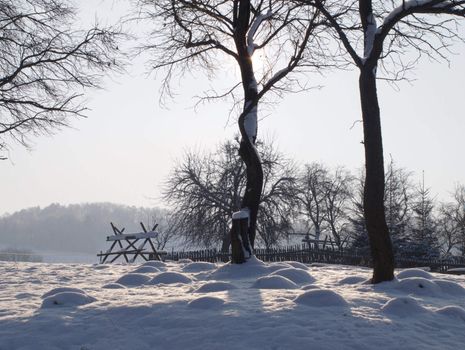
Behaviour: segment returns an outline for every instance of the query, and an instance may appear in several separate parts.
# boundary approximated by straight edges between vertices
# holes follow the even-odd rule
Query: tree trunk
[[[248,232],[249,241],[252,249],[254,248],[256,233],[256,225],[259,206],[263,184],[263,172],[260,158],[254,144],[243,138],[239,152],[246,166],[246,174],[247,176],[245,193],[242,201],[241,208],[248,208],[250,213]]]
[[[317,250],[319,249],[319,243],[321,235],[321,231],[320,226],[318,223],[316,226],[315,224],[315,243],[314,245]]]
[[[252,255],[256,233],[256,224],[259,205],[263,184],[263,172],[260,158],[255,146],[257,134],[257,101],[258,89],[253,68],[251,56],[248,49],[247,35],[251,12],[251,6],[250,1],[245,0],[239,1],[234,1],[234,19],[233,23],[235,31],[234,39],[238,55],[238,62],[241,73],[242,84],[244,92],[244,105],[242,114],[239,118],[238,123],[241,135],[241,141],[239,153],[246,166],[246,187],[241,206],[241,213],[248,213],[248,225],[244,226],[243,222],[236,222],[243,219],[245,215],[238,215],[236,219],[233,214],[233,225],[231,230],[232,260],[233,263],[243,263],[247,257],[241,258],[248,251]],[[247,232],[243,232],[246,228]]]
[[[364,136],[365,158],[366,177],[364,191],[364,213],[373,262],[373,274],[372,283],[378,283],[384,281],[391,281],[394,277],[394,259],[391,240],[385,218],[384,199],[384,188],[385,184],[383,150],[379,107],[377,95],[375,67],[362,67],[359,80]]]
[[[225,253],[229,252],[229,248],[231,244],[231,235],[229,231],[223,238],[222,243],[221,252]]]

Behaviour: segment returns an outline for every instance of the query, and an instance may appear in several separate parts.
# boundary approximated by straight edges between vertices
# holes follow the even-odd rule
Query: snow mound
[[[188,284],[192,282],[192,281],[193,280],[181,273],[175,272],[163,272],[151,279],[148,283],[151,284],[176,284],[174,283]]]
[[[225,301],[223,299],[216,297],[204,296],[193,300],[188,303],[189,306],[198,309],[215,309],[219,308],[224,305]]]
[[[286,278],[297,284],[311,283],[315,281],[315,280],[308,272],[298,268],[286,268],[274,272],[269,275],[272,276],[281,276]]]
[[[282,276],[276,275],[272,275],[274,276],[267,276],[258,278],[254,283],[253,282],[252,288],[263,289],[294,289],[298,288],[296,284],[292,281]]]
[[[166,264],[164,262],[156,260],[150,260],[152,261],[148,261],[141,265],[143,266],[147,266],[154,267],[158,269],[161,269],[166,268]]]
[[[33,298],[31,297],[35,297],[35,295],[31,293],[19,293],[15,295],[15,298],[19,300]]]
[[[315,268],[321,267],[325,267],[328,265],[324,263],[312,263],[311,262],[310,267],[317,267]]]
[[[150,273],[155,273],[160,272],[160,268],[159,270],[158,268],[153,266],[148,266],[149,265],[145,266],[141,266],[132,272],[135,273],[145,274]]]
[[[186,265],[182,268],[183,273],[184,272],[192,273],[199,272],[208,271],[212,270],[216,268],[216,266],[214,263],[204,262],[194,262]]]
[[[465,311],[462,307],[456,306],[446,306],[435,311],[438,314],[453,318],[455,318],[465,322]]]
[[[44,299],[53,295],[64,292],[69,292],[83,294],[85,295],[86,294],[84,290],[78,288],[68,287],[57,287],[59,288],[55,288],[43,294],[41,298]]]
[[[302,263],[293,261],[287,261],[286,264],[290,265],[292,267],[299,269],[308,270],[308,266]]]
[[[406,293],[417,295],[428,296],[435,296],[441,292],[441,288],[434,282],[424,278],[420,277],[411,277],[400,280],[396,286],[396,288]]]
[[[442,291],[448,294],[459,296],[465,296],[465,290],[462,286],[455,282],[442,280],[433,280],[434,283],[439,286]]]
[[[64,307],[73,306],[78,306],[88,304],[96,301],[96,299],[84,293],[74,292],[68,291],[64,291],[47,297],[43,300],[41,308],[48,308],[58,306],[66,306]]]
[[[130,286],[130,287],[143,285],[143,284],[147,283],[150,279],[150,277],[144,274],[136,273],[129,273],[125,275],[124,275],[115,282],[124,286]]]
[[[219,282],[209,282],[203,285],[194,292],[197,293],[208,293],[224,291],[235,289],[238,288],[232,284],[231,283],[218,281]]]
[[[300,288],[300,289],[305,290],[310,290],[317,289],[321,288],[313,284],[308,284],[310,285],[305,285]]]
[[[351,276],[344,278],[338,282],[338,285],[351,285],[360,283],[366,281],[367,279],[366,277],[356,276]]]
[[[399,297],[388,300],[381,308],[381,310],[386,313],[391,315],[400,317],[413,316],[419,313],[424,313],[428,311],[427,309],[422,306],[414,299],[410,297]]]
[[[329,290],[316,289],[312,290],[308,290],[294,299],[294,303],[315,307],[343,307],[348,305],[344,298],[336,292]]]
[[[397,279],[402,279],[414,277],[419,277],[427,279],[433,279],[433,276],[428,272],[424,270],[416,268],[411,268],[413,269],[406,269],[402,271],[397,274]]]
[[[180,259],[179,258],[178,263],[183,264],[188,264],[193,262],[193,260],[189,259]]]
[[[106,289],[122,289],[127,288],[123,285],[118,283],[108,283],[101,287],[103,288]]]
[[[286,263],[271,263],[267,268],[269,273],[271,273],[275,271],[287,268],[292,268],[292,266]]]
[[[268,274],[269,272],[267,265],[253,256],[246,263],[240,264],[235,264],[227,263],[213,271],[208,278],[218,280],[227,279],[232,279],[249,278],[254,277],[254,278]]]

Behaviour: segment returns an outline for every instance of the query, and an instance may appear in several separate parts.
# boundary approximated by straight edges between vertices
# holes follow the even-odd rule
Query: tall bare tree
[[[465,14],[465,1],[445,0],[400,1],[352,0],[300,0],[299,3],[305,3],[318,9],[332,25],[334,36],[341,47],[346,52],[350,62],[359,69],[359,85],[362,114],[365,152],[365,168],[366,172],[364,196],[364,210],[374,266],[372,282],[376,283],[394,279],[394,255],[384,210],[384,164],[380,112],[377,89],[378,68],[386,68],[387,79],[396,80],[404,78],[404,73],[416,63],[417,57],[411,62],[407,62],[404,54],[411,49],[419,55],[426,55],[435,59],[441,58],[446,59],[449,43],[455,39],[460,39],[455,18],[463,18]],[[446,17],[437,15],[450,15]]]
[[[76,29],[76,10],[65,0],[0,0],[0,159],[5,159],[11,142],[19,142],[22,146],[30,147],[30,137],[44,134],[48,134],[69,124],[71,117],[83,116],[85,112],[83,97],[84,89],[98,87],[102,74],[109,70],[120,69],[121,65],[117,56],[117,39],[120,34],[116,30],[95,27],[85,30]]]
[[[339,166],[330,176],[330,179],[324,184],[325,192],[325,215],[324,219],[336,245],[339,249],[343,248],[351,237],[349,226],[348,214],[350,201],[353,196],[352,193],[352,187],[353,177],[347,170]]]
[[[168,178],[165,189],[165,199],[172,205],[174,212],[173,216],[177,232],[186,239],[188,243],[207,246],[215,246],[220,244],[222,251],[228,251],[231,243],[229,228],[232,214],[240,208],[241,202],[241,196],[246,186],[246,179],[245,168],[238,154],[239,146],[239,140],[223,143],[216,152],[203,155],[192,152],[188,153],[175,167]],[[294,216],[296,187],[295,168],[292,163],[276,150],[272,144],[264,144],[260,142],[258,146],[259,155],[263,162],[264,176],[264,184],[260,202],[257,224],[258,239],[268,248],[276,244],[290,230]]]
[[[314,33],[319,29],[318,11],[286,1],[242,0],[227,1],[223,0],[140,0],[138,19],[149,20],[153,27],[148,44],[143,44],[140,50],[153,53],[153,69],[165,71],[163,91],[169,93],[171,80],[176,73],[183,73],[203,68],[211,75],[223,66],[221,63],[229,59],[236,63],[240,73],[240,81],[224,94],[219,93],[206,98],[208,99],[234,95],[236,88],[242,87],[242,111],[237,119],[241,137],[240,155],[245,165],[247,181],[237,218],[247,218],[246,230],[231,229],[234,263],[243,263],[252,253],[256,235],[258,210],[263,183],[263,171],[259,155],[255,146],[258,128],[257,117],[259,101],[269,92],[273,91],[279,94],[292,86],[293,80],[289,79],[289,72],[315,65],[315,59],[321,64],[320,57],[309,48],[319,48],[321,45],[308,45],[318,40]],[[258,50],[275,63],[258,79],[253,64],[252,57]]]

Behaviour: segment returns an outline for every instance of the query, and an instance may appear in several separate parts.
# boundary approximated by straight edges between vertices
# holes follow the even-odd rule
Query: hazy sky
[[[228,104],[207,105],[194,112],[191,97],[209,86],[201,74],[182,82],[175,100],[165,109],[158,104],[160,82],[152,76],[146,76],[141,62],[135,62],[128,75],[106,80],[105,90],[89,92],[89,118],[73,121],[73,129],[64,130],[53,137],[36,138],[33,152],[29,152],[16,145],[11,146],[10,160],[0,162],[0,214],[32,206],[45,206],[53,202],[68,203],[107,201],[139,206],[164,205],[160,198],[160,189],[175,160],[180,158],[185,150],[194,148],[207,151],[238,132],[234,120],[228,121]],[[414,72],[414,83],[401,83],[399,92],[381,82],[379,89],[386,160],[391,154],[397,164],[415,172],[417,182],[423,169],[426,183],[440,199],[447,199],[456,182],[465,183],[465,164],[463,155],[465,148],[465,116],[463,111],[465,71],[463,61],[465,46],[456,45],[454,49],[457,54],[451,58],[451,67],[424,60]],[[282,152],[299,162],[321,161],[330,166],[343,165],[353,171],[363,166],[362,130],[360,123],[351,128],[355,121],[360,119],[357,74],[353,72],[330,73],[325,77],[314,77],[315,85],[324,83],[324,88],[287,96],[259,124],[259,137],[273,138]],[[86,13],[94,13],[92,6],[103,6],[102,2],[88,1]]]

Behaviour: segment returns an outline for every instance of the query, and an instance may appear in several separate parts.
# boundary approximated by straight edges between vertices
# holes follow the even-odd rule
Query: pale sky
[[[89,91],[89,118],[73,121],[73,129],[64,130],[51,137],[34,138],[35,148],[30,152],[12,144],[9,161],[0,161],[0,215],[33,206],[46,206],[55,202],[64,204],[103,201],[140,206],[166,205],[160,198],[161,187],[176,159],[180,159],[187,148],[209,150],[238,132],[236,123],[228,118],[229,104],[215,104],[202,107],[196,112],[191,108],[194,102],[191,97],[209,85],[200,74],[183,82],[174,101],[168,103],[169,110],[158,105],[160,82],[153,77],[146,76],[141,62],[136,61],[129,74],[106,80],[104,91]],[[391,154],[398,165],[415,172],[415,182],[420,179],[421,171],[425,170],[425,181],[437,198],[447,200],[456,182],[465,183],[465,164],[463,157],[465,146],[465,118],[463,109],[465,72],[465,45],[455,45],[454,50],[457,54],[451,57],[451,66],[423,60],[414,73],[415,80],[412,84],[400,83],[400,92],[381,82],[379,88],[385,155],[387,161]],[[331,73],[324,77],[314,77],[315,85],[324,84],[322,89],[287,96],[259,122],[259,138],[273,138],[281,151],[300,163],[320,161],[330,166],[343,165],[354,171],[363,166],[362,128],[359,122],[351,129],[355,121],[360,119],[360,110],[356,71]]]

